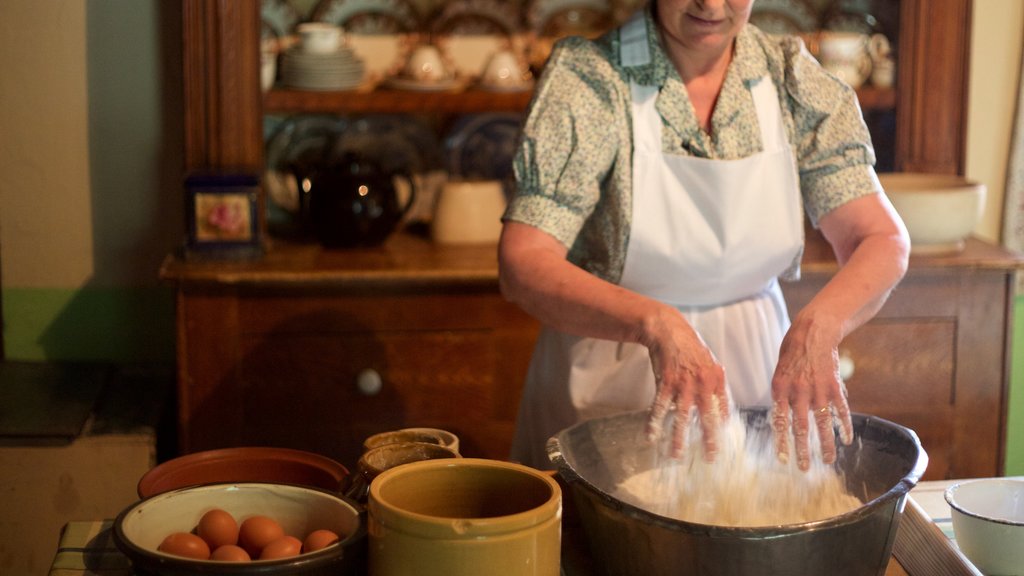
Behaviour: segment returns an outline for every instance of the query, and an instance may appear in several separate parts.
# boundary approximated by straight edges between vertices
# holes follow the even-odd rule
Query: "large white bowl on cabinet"
[[[888,197],[906,225],[911,241],[911,253],[916,254],[939,254],[960,252],[964,246],[964,241],[973,231],[980,220],[985,203],[986,185],[958,176],[941,174],[907,173],[880,173],[879,178]]]

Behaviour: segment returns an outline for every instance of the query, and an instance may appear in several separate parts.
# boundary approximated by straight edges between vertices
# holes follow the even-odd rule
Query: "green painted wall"
[[[102,288],[87,287],[80,289],[4,289],[3,296],[4,337],[7,358],[27,361],[86,361],[131,363],[144,362],[170,363],[174,361],[174,316],[173,295],[169,287],[135,288]]]
[[[1014,322],[1015,331],[1013,345],[1008,417],[1006,465],[1006,475],[1024,475],[1024,296],[1018,296],[1015,303]]]
[[[0,52],[10,58],[0,85],[0,222],[4,358],[17,361],[174,362],[174,293],[157,279],[161,262],[182,240],[184,227],[182,193],[183,150],[180,3],[157,0],[2,0],[0,6]]]

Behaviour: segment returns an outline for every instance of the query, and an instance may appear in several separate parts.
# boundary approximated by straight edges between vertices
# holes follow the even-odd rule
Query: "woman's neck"
[[[659,26],[661,42],[667,56],[677,70],[687,90],[693,110],[699,124],[705,133],[711,134],[712,128],[711,119],[733,55],[733,47],[731,43],[720,51],[712,52],[704,50],[694,50],[686,46],[668,32]]]
[[[663,27],[659,25],[658,30],[661,42],[667,56],[676,69],[684,83],[688,84],[692,81],[697,80],[714,84],[716,80],[719,87],[724,79],[733,55],[733,43],[723,46],[721,50],[695,49],[686,45]]]

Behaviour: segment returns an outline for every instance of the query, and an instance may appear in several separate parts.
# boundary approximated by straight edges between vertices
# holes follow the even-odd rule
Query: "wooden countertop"
[[[270,240],[262,259],[236,261],[169,255],[160,268],[160,279],[185,284],[206,284],[230,286],[270,286],[360,288],[401,285],[411,287],[455,285],[496,285],[498,273],[495,245],[436,245],[425,237],[398,232],[379,247],[352,249],[326,249],[314,243],[292,243]],[[911,271],[941,268],[1014,269],[1024,266],[1024,257],[976,238],[969,238],[963,252],[948,255],[911,257]],[[805,275],[832,274],[837,268],[830,248],[816,232],[808,233],[802,269]]]

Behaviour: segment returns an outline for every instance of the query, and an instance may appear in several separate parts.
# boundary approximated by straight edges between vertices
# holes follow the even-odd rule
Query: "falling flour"
[[[629,477],[617,486],[617,498],[654,513],[679,520],[719,526],[746,527],[792,524],[826,519],[859,508],[863,503],[847,491],[842,478],[835,468],[822,462],[816,434],[812,428],[810,441],[817,449],[806,472],[798,469],[792,457],[788,463],[783,463],[776,457],[770,431],[767,427],[755,429],[746,426],[734,409],[719,428],[717,453],[714,462],[705,461],[701,444],[701,435],[696,424],[690,430],[686,452],[681,459],[664,458],[659,465]]]

